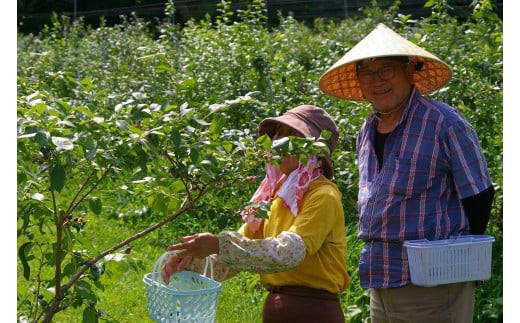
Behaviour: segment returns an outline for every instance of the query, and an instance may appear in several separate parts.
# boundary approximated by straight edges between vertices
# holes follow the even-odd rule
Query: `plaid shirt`
[[[361,253],[359,268],[360,281],[363,288],[382,288],[403,286],[410,283],[410,278],[406,250],[402,245],[405,240],[424,239],[432,240],[445,239],[453,235],[468,234],[469,225],[460,199],[477,194],[492,185],[476,133],[470,124],[452,107],[440,102],[424,97],[414,88],[411,99],[395,129],[387,136],[384,152],[384,163],[379,171],[375,148],[375,139],[376,120],[374,115],[369,116],[359,132],[357,142],[358,163],[360,172],[358,204],[360,217],[358,237],[366,242]]]

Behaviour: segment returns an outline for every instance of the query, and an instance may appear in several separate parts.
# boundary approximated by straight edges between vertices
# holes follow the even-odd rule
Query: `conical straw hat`
[[[448,65],[434,55],[407,40],[389,28],[385,25],[380,23],[377,27],[358,43],[322,75],[319,81],[319,88],[325,93],[333,97],[355,101],[364,101],[365,99],[362,94],[358,81],[356,73],[356,63],[363,60],[371,58],[378,58],[390,56],[406,56],[410,57],[411,62],[423,62],[422,68],[414,73],[414,82],[419,91],[424,94],[434,91],[444,86],[450,79],[452,74]]]

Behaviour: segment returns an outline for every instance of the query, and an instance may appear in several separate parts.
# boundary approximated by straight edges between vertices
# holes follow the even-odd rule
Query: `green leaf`
[[[230,153],[231,152],[233,148],[233,144],[229,142],[224,142],[223,141],[222,146],[226,152],[226,153]]]
[[[43,201],[44,199],[44,195],[38,192],[37,192],[31,195],[32,200],[33,199],[39,201]]]
[[[68,262],[63,268],[62,272],[64,277],[71,277],[75,274],[77,269],[73,262]]]
[[[83,312],[82,323],[98,323],[98,319],[97,310],[92,306],[86,306]]]
[[[203,160],[202,162],[201,160],[200,166],[201,168],[204,172],[209,178],[214,179],[216,178],[215,175],[212,170],[213,165],[212,165],[211,161],[207,160]]]
[[[433,0],[428,0],[424,5],[425,8],[427,8],[431,7],[435,5],[435,1]]]
[[[171,65],[166,62],[162,60],[155,65],[155,69],[157,73],[162,73],[166,72],[167,73],[171,73],[174,71]]]
[[[220,135],[222,133],[222,129],[226,126],[226,120],[221,116],[215,116],[212,120],[210,129],[209,129],[211,133]]]
[[[159,212],[166,214],[168,213],[168,201],[166,196],[163,195],[165,194],[157,193],[159,194],[155,194],[153,200],[152,205],[152,209]]]
[[[212,124],[210,123],[209,123],[201,119],[196,117],[195,115],[193,118],[196,122],[202,126],[209,126]]]
[[[56,104],[56,106],[60,108],[60,109],[65,115],[70,109],[70,104],[64,101],[57,101]]]
[[[74,236],[74,238],[81,246],[83,251],[85,251],[86,249],[87,254],[94,254],[98,252],[98,251],[92,243],[91,239],[89,237],[85,236],[84,232],[80,232]]]
[[[28,262],[29,260],[28,253],[30,249],[32,246],[32,242],[26,242],[20,247],[18,251],[18,255],[22,264],[23,268],[23,275],[26,280],[29,280],[30,276],[30,267]]]
[[[53,144],[57,147],[58,151],[63,150],[71,150],[75,147],[74,146],[71,140],[67,138],[61,137],[52,137],[51,139]]]
[[[192,165],[188,165],[188,167],[187,171],[188,175],[191,175],[197,172],[198,170],[198,169],[195,165],[191,164]]]
[[[189,90],[195,87],[196,83],[195,80],[191,79],[187,79],[185,80],[179,84],[179,88],[183,90]]]
[[[96,155],[98,150],[96,149],[92,149],[90,150],[86,150],[85,153],[85,157],[86,159],[91,161],[92,160],[93,160]]]
[[[82,90],[87,91],[91,91],[93,86],[93,83],[91,79],[87,77],[88,78],[84,78],[80,83],[80,87],[81,85]]]
[[[80,296],[83,298],[88,299],[94,301],[96,301],[96,297],[92,290],[91,285],[87,282],[83,280],[80,280],[76,282],[75,290],[78,294]]]
[[[102,201],[97,197],[91,197],[89,200],[89,206],[93,213],[97,215],[101,214],[102,208]]]
[[[192,148],[190,151],[190,158],[193,163],[197,163],[197,162],[199,159],[199,150],[195,148]]]
[[[51,189],[60,192],[63,188],[65,184],[65,180],[66,176],[65,174],[65,170],[62,164],[57,164],[52,167],[50,174],[51,185]]]
[[[208,107],[211,112],[212,113],[221,109],[226,108],[230,105],[226,104],[218,103],[216,104],[212,104]]]
[[[30,134],[25,134],[17,136],[17,139],[20,139],[31,138],[35,137],[36,133],[28,133]]]
[[[269,218],[268,213],[269,212],[263,209],[259,209],[258,212],[259,216],[263,219],[267,219]]]
[[[171,193],[177,193],[185,190],[186,188],[182,181],[180,180],[176,180],[169,185],[169,189]]]
[[[129,124],[127,126],[130,131],[138,135],[139,136],[140,136],[144,133],[143,132],[141,129]]]
[[[258,203],[254,203],[252,202],[248,204],[250,208],[255,209],[260,218],[264,219],[268,219],[268,213],[270,210],[270,209],[272,202],[270,201],[261,201]]]
[[[77,111],[82,113],[91,118],[95,117],[94,116],[94,115],[87,106],[77,106],[70,111],[73,112]]]
[[[152,54],[143,56],[137,58],[137,60],[145,62],[146,61],[148,61],[158,56],[158,54]]]
[[[36,104],[31,108],[31,112],[33,112],[33,111],[40,115],[44,114],[47,108],[46,104],[42,102],[40,102]]]
[[[287,155],[288,152],[290,148],[290,138],[288,137],[284,137],[274,141],[273,142],[272,150],[277,153],[283,156]]]
[[[332,134],[333,133],[325,129],[321,132],[319,139],[318,137],[318,140],[328,140],[331,136]]]
[[[34,138],[35,143],[36,142],[42,147],[46,146],[48,142],[49,138],[49,133],[46,131],[42,131],[44,130],[37,132]]]
[[[182,138],[180,132],[177,130],[173,130],[171,134],[171,139],[175,147],[180,147],[182,143]]]
[[[260,145],[261,147],[267,151],[270,151],[271,149],[271,145],[272,143],[270,137],[266,134],[265,134],[261,136],[255,141],[255,143]]]

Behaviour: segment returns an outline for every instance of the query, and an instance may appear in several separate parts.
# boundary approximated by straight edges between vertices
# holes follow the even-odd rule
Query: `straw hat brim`
[[[356,72],[356,63],[371,58],[382,58],[392,56],[405,56],[409,57],[412,63],[423,62],[422,68],[414,73],[414,83],[418,90],[423,94],[429,93],[441,88],[451,80],[452,73],[450,67],[440,59],[434,55],[404,38],[383,24],[379,24],[376,28],[358,43],[322,75],[319,81],[319,88],[326,94],[336,98],[357,101],[366,101],[361,91]]]

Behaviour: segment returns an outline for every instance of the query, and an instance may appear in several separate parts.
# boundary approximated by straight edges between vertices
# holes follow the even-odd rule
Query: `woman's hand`
[[[182,271],[190,264],[192,260],[192,256],[180,257],[177,253],[168,258],[163,267],[161,271],[161,275],[163,280],[166,284],[169,284],[170,277],[176,273]]]
[[[204,258],[212,254],[218,254],[219,242],[218,237],[210,233],[201,233],[189,236],[181,237],[182,242],[172,245],[167,248],[168,251],[175,251],[177,252],[168,259],[162,269],[161,274],[164,281],[168,284],[170,276],[185,269],[191,262],[195,258]]]

